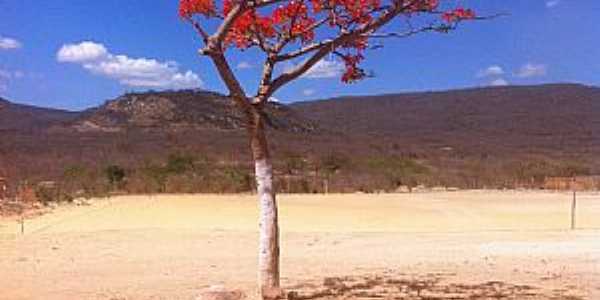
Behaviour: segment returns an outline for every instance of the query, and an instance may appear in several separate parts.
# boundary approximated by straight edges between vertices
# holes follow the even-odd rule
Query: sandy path
[[[583,193],[578,196],[578,231],[565,230],[569,225],[570,194],[566,193],[467,191],[463,192],[391,195],[280,195],[282,238],[282,268],[283,284],[288,287],[313,282],[320,284],[326,276],[386,276],[393,279],[438,276],[446,285],[455,282],[474,284],[495,281],[536,287],[537,299],[567,299],[568,295],[600,300],[600,194]],[[0,220],[0,299],[194,299],[199,289],[216,283],[242,288],[252,297],[255,292],[257,206],[253,196],[234,195],[154,196],[121,197],[95,202],[93,206],[59,208],[54,213],[26,221],[26,234],[21,236],[18,224],[10,220]]]

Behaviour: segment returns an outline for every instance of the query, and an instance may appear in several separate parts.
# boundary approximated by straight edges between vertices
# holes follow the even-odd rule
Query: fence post
[[[575,177],[573,177],[572,182],[572,194],[573,196],[571,206],[571,230],[575,230],[576,226],[576,183],[575,185],[576,180]]]

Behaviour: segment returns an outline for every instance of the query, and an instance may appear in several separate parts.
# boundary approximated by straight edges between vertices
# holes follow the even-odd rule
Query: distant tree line
[[[363,192],[367,193],[407,191],[427,187],[450,187],[466,189],[493,188],[543,188],[547,178],[591,175],[590,170],[582,163],[575,161],[557,161],[541,159],[496,162],[487,158],[436,161],[409,154],[380,155],[353,159],[351,155],[333,151],[319,155],[307,155],[285,150],[274,162],[277,177],[276,188],[283,193],[342,193]],[[206,156],[182,152],[175,152],[162,159],[145,159],[133,164],[109,163],[105,165],[78,164],[66,166],[59,176],[38,182],[20,182],[11,191],[25,201],[36,200],[45,203],[56,201],[71,201],[77,198],[103,197],[112,194],[202,193],[250,193],[254,191],[255,184],[251,165],[225,159],[210,159]]]

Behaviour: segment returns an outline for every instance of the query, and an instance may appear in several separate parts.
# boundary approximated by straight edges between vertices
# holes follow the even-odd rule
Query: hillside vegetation
[[[547,177],[600,174],[600,88],[557,83],[552,85],[485,88],[440,92],[345,97],[284,105],[271,102],[267,111],[273,143],[279,190],[289,192],[315,192],[392,191],[425,185],[465,188],[511,188],[520,187],[541,188]],[[127,94],[82,112],[70,112],[15,104],[4,100],[0,101],[0,177],[6,177],[13,192],[20,186],[36,187],[39,181],[54,181],[61,191],[52,193],[68,200],[73,194],[95,194],[113,191],[134,193],[145,192],[239,192],[252,190],[254,184],[242,119],[226,96],[207,91],[170,91]]]

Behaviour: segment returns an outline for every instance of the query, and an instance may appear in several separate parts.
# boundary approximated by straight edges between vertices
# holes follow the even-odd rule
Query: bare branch
[[[205,44],[209,43],[208,42],[209,36],[207,33],[201,26],[198,22],[191,18],[189,18],[189,20],[192,25],[198,33],[202,38]]]
[[[235,76],[232,70],[223,53],[211,53],[210,56],[214,63],[220,75],[227,87],[230,93],[230,95],[242,109],[247,110],[251,108],[250,104],[246,98],[246,94],[243,89],[241,85]]]
[[[284,54],[276,56],[275,59],[278,62],[292,59],[306,54],[315,51],[324,47],[332,44],[334,41],[333,39],[329,39],[320,42],[311,44],[297,50]]]
[[[472,20],[488,20],[497,18],[502,17],[510,16],[510,13],[498,13],[496,14],[484,16],[477,16]]]
[[[439,26],[429,26],[417,29],[413,29],[405,32],[399,32],[377,33],[371,33],[363,34],[362,36],[370,38],[391,38],[389,37],[398,38],[404,38],[421,33],[431,31],[439,31],[449,29],[453,29],[445,25],[441,25]]]

